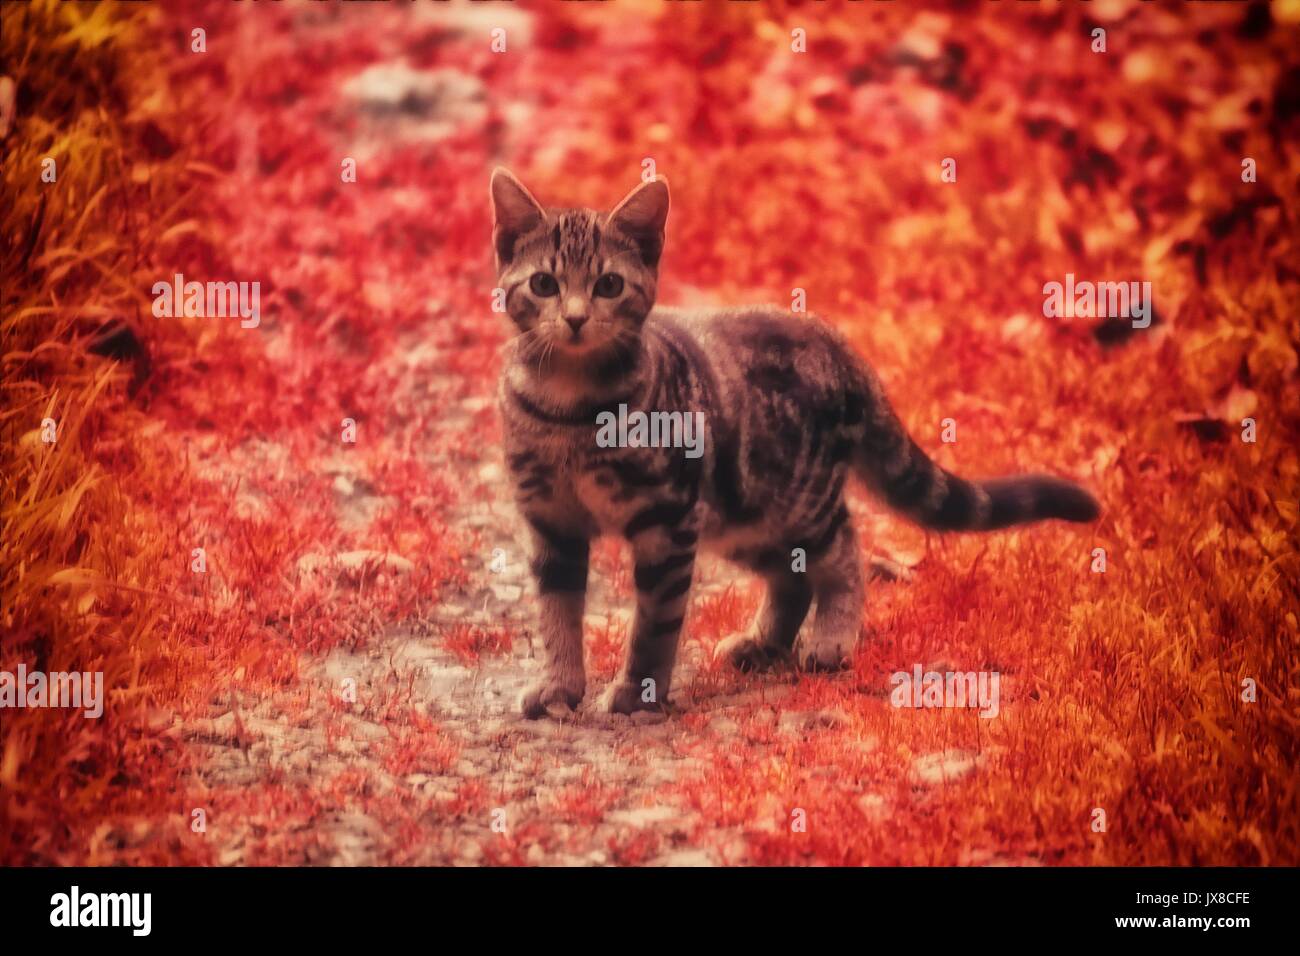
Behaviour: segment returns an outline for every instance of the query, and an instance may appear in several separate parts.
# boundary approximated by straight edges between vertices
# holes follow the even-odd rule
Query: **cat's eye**
[[[550,297],[559,294],[559,287],[556,278],[551,274],[543,272],[537,272],[530,277],[530,288],[533,294],[542,297]]]
[[[593,295],[599,297],[617,297],[623,290],[623,278],[617,274],[607,273],[600,276],[596,282],[593,291]]]

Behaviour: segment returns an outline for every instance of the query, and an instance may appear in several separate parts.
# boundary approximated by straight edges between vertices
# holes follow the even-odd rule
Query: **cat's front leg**
[[[632,543],[635,569],[634,578],[637,594],[637,608],[627,661],[622,675],[607,691],[603,704],[610,712],[626,714],[639,710],[662,710],[671,688],[672,672],[689,597],[698,537],[691,506],[650,505],[631,521],[626,534]]]
[[[588,571],[589,538],[581,531],[563,527],[550,518],[526,513],[532,546],[531,566],[538,586],[540,609],[539,628],[542,642],[545,671],[542,680],[525,692],[520,701],[521,714],[530,719],[543,718],[553,706],[577,709],[585,693],[585,672],[583,656],[582,627]]]

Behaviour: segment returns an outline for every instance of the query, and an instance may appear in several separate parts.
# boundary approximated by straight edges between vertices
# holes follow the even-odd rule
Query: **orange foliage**
[[[908,426],[944,465],[974,477],[1046,467],[1083,478],[1104,503],[1100,524],[928,542],[918,530],[881,524],[873,548],[926,554],[910,580],[872,586],[866,638],[847,677],[742,678],[706,673],[676,693],[687,706],[670,745],[695,763],[663,795],[694,814],[690,841],[728,861],[848,864],[1295,864],[1300,861],[1297,500],[1300,429],[1296,3],[1273,3],[1270,30],[1243,29],[1240,5],[708,4],[512,4],[532,18],[527,49],[501,57],[446,16],[355,5],[202,5],[213,48],[201,59],[185,52],[193,3],[136,11],[4,4],[4,62],[20,65],[22,148],[6,160],[6,291],[3,665],[104,671],[109,716],[92,723],[55,710],[6,712],[0,737],[0,863],[224,863],[188,826],[188,807],[208,806],[215,821],[255,818],[240,841],[243,862],[315,862],[324,851],[320,826],[340,805],[363,809],[396,835],[391,863],[441,861],[445,836],[515,795],[467,778],[445,802],[377,790],[362,772],[211,790],[174,728],[249,696],[301,709],[300,662],[419,622],[467,581],[472,534],[451,517],[496,423],[489,409],[445,428],[456,403],[491,394],[505,328],[491,312],[486,173],[503,156],[545,202],[607,206],[625,192],[650,156],[674,188],[661,301],[784,302],[796,287],[877,366]],[[397,55],[472,78],[455,133],[405,140],[340,117],[343,84],[368,65]],[[152,320],[148,288],[171,273],[261,276],[267,328],[256,334],[203,319]],[[1066,276],[1151,280],[1159,320],[1135,334],[1042,317],[1042,284]],[[483,862],[528,863],[530,845],[571,852],[618,801],[618,789],[589,773],[483,853]],[[887,675],[935,660],[1003,674],[1002,715],[890,708]],[[454,773],[461,743],[422,714],[417,689],[375,705],[389,736],[375,748],[389,774]],[[694,602],[687,639],[711,644],[746,621],[758,599],[741,586]],[[357,550],[408,555],[413,570],[352,581],[301,573],[304,557]],[[435,628],[439,646],[468,663],[510,651],[507,628]],[[724,712],[738,727],[718,731],[711,694],[755,681],[792,686],[784,700]],[[152,365],[103,357],[91,341],[106,318],[128,319]],[[913,780],[918,757],[965,753],[982,769],[923,789]],[[68,134],[74,158],[44,200],[30,183],[43,151]],[[658,835],[632,830],[608,844],[611,862],[644,863],[662,848]],[[79,27],[78,62],[99,85],[68,78],[55,39]],[[610,676],[621,631],[591,633],[598,676]],[[342,521],[338,502],[366,486],[381,490],[372,513]],[[340,188],[339,155],[369,141],[359,182]],[[781,715],[830,712],[833,720],[784,733]],[[339,421],[355,419],[367,441],[339,450]],[[54,447],[31,437],[47,414],[64,423]],[[1110,33],[1108,53],[1088,49],[1095,19]],[[1239,417],[1258,419],[1258,442],[1238,441]],[[959,421],[959,442],[939,444],[939,421]],[[807,30],[808,54],[789,53],[792,29]],[[190,571],[193,547],[211,556],[206,575]],[[939,181],[942,158],[957,158],[957,182]],[[1259,181],[1242,182],[1242,157],[1257,160]],[[1088,827],[1096,807],[1107,809],[1107,833]],[[792,810],[806,811],[808,831],[791,833]],[[597,571],[613,570],[613,548],[597,552]],[[1107,572],[1091,572],[1093,549],[1106,550]]]

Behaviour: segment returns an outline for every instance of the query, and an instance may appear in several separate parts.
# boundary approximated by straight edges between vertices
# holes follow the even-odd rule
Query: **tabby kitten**
[[[585,693],[582,629],[590,542],[598,533],[622,534],[634,551],[637,609],[626,665],[603,702],[617,713],[657,708],[667,700],[698,547],[708,547],[764,577],[767,596],[749,632],[722,641],[716,653],[743,670],[794,659],[807,670],[843,667],[858,639],[865,597],[859,550],[844,502],[844,481],[853,472],[890,506],[929,529],[989,530],[1050,518],[1089,522],[1099,514],[1096,500],[1074,483],[1042,475],[969,482],[934,464],[904,430],[873,372],[829,326],[768,307],[683,311],[653,307],[670,194],[662,177],[638,186],[608,215],[585,209],[544,209],[509,171],[497,168],[491,179],[495,254],[506,310],[517,327],[499,389],[507,463],[532,542],[532,565],[540,595],[545,677],[520,700],[523,715],[538,718],[554,707],[577,708]],[[703,412],[703,454],[693,458],[680,447],[601,447],[599,425],[623,406],[625,412]],[[814,600],[817,608],[810,633],[795,651],[796,638]]]

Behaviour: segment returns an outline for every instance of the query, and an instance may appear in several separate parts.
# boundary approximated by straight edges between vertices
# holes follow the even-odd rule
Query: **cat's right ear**
[[[546,212],[515,176],[503,167],[497,167],[492,174],[490,188],[494,217],[493,241],[499,267],[509,264],[513,260],[515,245],[519,238],[542,223]]]
[[[669,194],[667,180],[661,176],[657,176],[652,180],[642,183],[630,192],[606,218],[608,224],[631,237],[636,242],[646,266],[657,267],[664,245],[664,232],[669,206]]]

